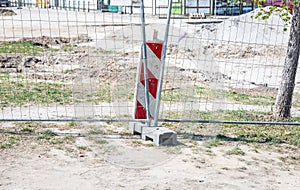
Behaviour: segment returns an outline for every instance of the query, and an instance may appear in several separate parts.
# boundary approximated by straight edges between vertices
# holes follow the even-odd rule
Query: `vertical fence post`
[[[145,104],[146,110],[147,126],[150,126],[150,118],[149,101],[149,91],[148,74],[147,56],[146,43],[146,38],[145,23],[144,6],[144,0],[141,0],[140,10],[141,12],[142,34],[142,38],[143,42],[142,47],[142,58],[144,66],[144,71],[145,95]]]
[[[70,0],[68,1],[69,5],[69,11],[71,11],[71,7]]]
[[[75,9],[76,1],[74,0],[73,3],[73,11],[75,11]]]
[[[167,23],[164,38],[164,42],[162,52],[162,56],[160,73],[159,77],[158,86],[156,97],[155,113],[154,118],[154,126],[158,126],[158,121],[160,105],[161,95],[163,78],[165,62],[166,57],[167,45],[169,33],[169,29],[171,13],[172,5],[172,0],[169,0],[168,12],[167,19]]]
[[[78,1],[78,13],[80,10],[80,1]]]
[[[90,12],[90,1],[88,1],[88,12]]]
[[[85,1],[83,0],[83,12],[85,12]]]

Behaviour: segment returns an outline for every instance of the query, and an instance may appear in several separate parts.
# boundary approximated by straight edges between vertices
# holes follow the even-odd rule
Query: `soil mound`
[[[17,15],[13,10],[5,9],[1,9],[0,7],[0,16],[12,16]]]

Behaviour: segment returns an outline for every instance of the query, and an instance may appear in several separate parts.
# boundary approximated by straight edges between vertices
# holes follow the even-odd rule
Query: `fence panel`
[[[179,36],[173,34],[171,38],[177,39],[178,43],[170,44],[169,51],[169,60],[168,71],[166,75],[165,85],[163,98],[165,101],[165,111],[161,118],[184,120],[203,122],[217,122],[222,121],[231,122],[236,121],[267,122],[274,121],[272,114],[278,88],[280,83],[289,34],[289,28],[280,18],[279,14],[274,14],[267,20],[253,18],[258,10],[255,11],[238,16],[228,17],[224,20],[210,18],[203,20],[198,20],[180,21],[180,25],[178,26]],[[298,116],[297,106],[298,104],[299,87],[297,82],[294,95],[293,116]]]
[[[1,9],[0,24],[0,53],[1,109],[0,120],[38,120],[42,121],[59,120],[71,120],[78,119],[94,121],[102,120],[131,121],[133,118],[135,86],[142,40],[140,21],[139,15],[92,11],[86,12],[58,9],[31,7],[24,7],[20,9],[14,8]],[[213,17],[202,19],[172,19],[171,24],[163,87],[160,117],[160,121],[185,121],[196,122],[237,121],[274,121],[271,114],[279,85],[286,50],[289,31],[284,31],[285,26],[276,13],[266,20],[252,18],[253,12],[239,16],[223,18]],[[146,33],[148,41],[157,40],[163,40],[166,20],[148,15],[146,19]],[[293,116],[298,116],[299,76],[298,76],[294,95]]]
[[[50,9],[29,8],[25,7],[21,9],[10,9],[2,14],[14,16],[1,16],[1,56],[1,119],[16,119],[25,120],[29,119],[36,120],[82,118],[86,119],[111,118],[121,115],[121,118],[129,118],[132,108],[136,70],[136,66],[139,61],[139,53],[141,42],[139,23],[139,17],[119,14],[92,12],[91,13]]]

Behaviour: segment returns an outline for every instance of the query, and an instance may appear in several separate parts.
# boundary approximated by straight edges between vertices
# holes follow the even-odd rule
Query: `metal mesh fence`
[[[44,121],[57,120],[122,121],[133,121],[135,87],[142,42],[140,15],[93,11],[84,12],[75,10],[29,7],[15,8],[0,9],[0,57],[1,107],[0,120],[35,120]],[[161,100],[160,121],[185,121],[198,122],[239,121],[266,122],[273,121],[272,114],[285,56],[289,31],[284,32],[285,25],[276,13],[266,20],[252,18],[253,12],[238,16],[230,17],[213,17],[209,16],[205,19],[175,18],[171,20],[168,48]],[[155,16],[146,15],[146,36],[149,41],[163,41],[166,21]],[[297,77],[292,114],[295,120],[298,115],[299,77]]]

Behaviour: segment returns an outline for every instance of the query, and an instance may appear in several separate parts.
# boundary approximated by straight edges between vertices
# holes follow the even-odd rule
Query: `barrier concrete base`
[[[145,123],[139,122],[133,122],[129,124],[129,131],[133,134],[137,134],[142,136],[140,137],[144,140],[152,140],[155,145],[159,146],[163,145],[168,146],[173,146],[177,144],[177,133],[165,127],[149,127],[145,126]]]

